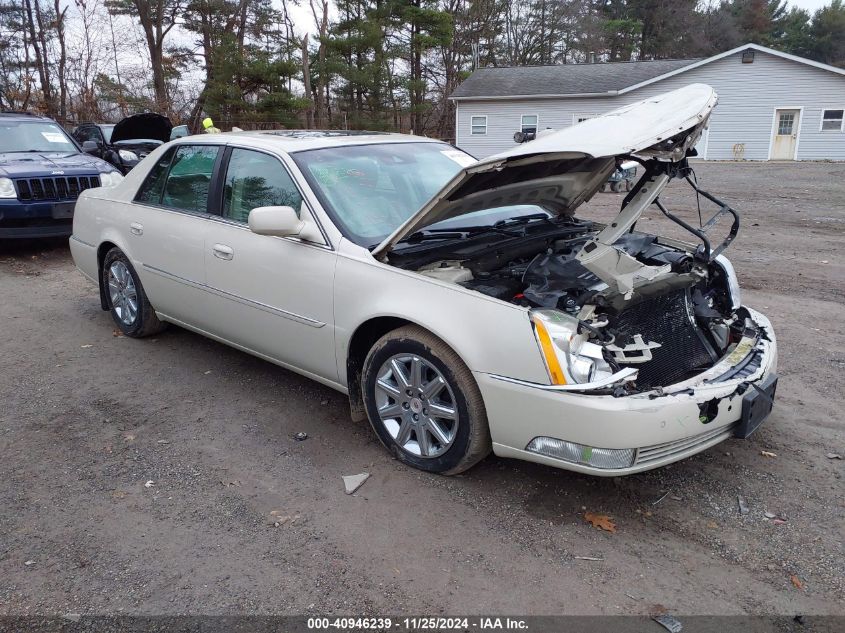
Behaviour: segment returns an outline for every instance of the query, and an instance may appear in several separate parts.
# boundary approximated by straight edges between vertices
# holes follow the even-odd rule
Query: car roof
[[[6,120],[31,121],[41,121],[56,122],[49,117],[25,111],[0,111],[0,119]]]
[[[174,142],[181,144],[195,144],[199,142],[217,144],[236,144],[240,142],[255,147],[290,153],[314,149],[359,145],[394,143],[426,142],[437,143],[442,142],[437,139],[419,136],[384,132],[332,130],[265,130],[255,131],[228,132],[219,134],[201,134],[183,137]]]

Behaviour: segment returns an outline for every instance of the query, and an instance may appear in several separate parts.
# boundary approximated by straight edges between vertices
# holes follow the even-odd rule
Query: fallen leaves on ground
[[[778,457],[776,453],[764,450],[761,450],[761,455],[767,457],[773,457],[771,458]]]
[[[584,515],[584,519],[591,524],[595,528],[614,533],[616,532],[616,526],[607,515],[593,513],[587,511]]]
[[[797,589],[802,590],[803,590],[804,586],[803,583],[797,575],[792,575],[791,574],[790,579],[792,583]]]

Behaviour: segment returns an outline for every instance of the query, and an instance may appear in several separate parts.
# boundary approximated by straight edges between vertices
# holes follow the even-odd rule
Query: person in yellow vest
[[[205,133],[221,133],[220,129],[215,127],[211,118],[207,116],[202,122],[203,127]]]

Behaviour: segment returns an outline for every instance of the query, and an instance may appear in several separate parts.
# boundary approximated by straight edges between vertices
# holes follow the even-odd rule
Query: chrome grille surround
[[[86,189],[100,187],[100,180],[98,174],[88,176],[58,176],[27,178],[18,178],[14,179],[18,199],[22,201],[52,201],[73,200],[77,198],[80,192]]]

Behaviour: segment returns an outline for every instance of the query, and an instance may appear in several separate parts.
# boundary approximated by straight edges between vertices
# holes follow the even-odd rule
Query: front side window
[[[334,221],[347,237],[363,247],[377,244],[402,224],[450,181],[461,169],[475,162],[471,156],[451,146],[441,143],[422,142],[418,143],[391,143],[336,147],[304,151],[291,154]]]
[[[486,135],[487,131],[487,115],[482,115],[480,116],[471,116],[471,135]]]
[[[822,111],[822,118],[821,131],[842,131],[843,127],[843,119],[845,116],[845,110],[841,109],[827,109]]]
[[[44,121],[18,121],[0,120],[0,153],[12,152],[67,153],[73,153],[78,152],[77,147],[61,127],[56,123]]]
[[[521,118],[521,131],[524,133],[536,133],[538,128],[538,115],[523,115]]]
[[[299,214],[302,201],[302,196],[287,171],[277,158],[257,151],[235,148],[231,154],[224,186],[223,217],[246,223],[251,209],[267,206],[290,206]]]
[[[161,204],[167,207],[191,212],[206,213],[208,209],[208,200],[211,178],[215,162],[220,148],[212,145],[181,145],[176,149],[164,187]]]

